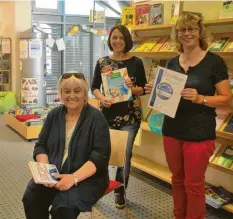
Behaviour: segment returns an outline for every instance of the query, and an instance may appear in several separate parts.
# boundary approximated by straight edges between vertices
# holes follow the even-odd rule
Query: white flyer
[[[11,44],[10,39],[2,39],[2,53],[5,54],[10,54],[11,52]]]
[[[173,118],[175,117],[178,106],[180,101],[182,88],[183,89],[184,89],[187,79],[187,75],[177,72],[158,66],[156,70],[155,71],[155,78],[151,94],[148,103],[148,107],[149,107],[164,114]]]
[[[33,59],[34,58],[41,58],[42,56],[42,41],[39,39],[31,39],[33,40],[29,40],[29,57]]]
[[[27,104],[34,105],[38,104],[39,90],[39,83],[37,78],[22,78],[21,85],[21,104]]]
[[[63,38],[59,38],[61,39],[57,39],[56,42],[56,44],[59,52],[60,51],[65,50],[65,44]]]
[[[46,41],[46,45],[51,48],[53,48],[55,41],[55,40],[51,38],[47,38]]]
[[[19,43],[20,51],[20,59],[27,59],[28,57],[28,41],[26,40],[20,40],[20,45]]]

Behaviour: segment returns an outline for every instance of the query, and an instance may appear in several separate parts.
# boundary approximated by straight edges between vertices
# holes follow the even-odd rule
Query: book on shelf
[[[227,43],[223,50],[225,52],[233,52],[233,37],[231,37]]]
[[[128,88],[125,81],[129,78],[127,68],[121,68],[121,69],[110,71],[106,73],[102,73],[101,75],[103,83],[103,86],[105,97],[107,97],[107,99],[111,100],[113,104],[116,103],[121,102],[128,101],[132,99],[132,92],[130,88]]]
[[[136,16],[135,14],[136,18],[136,25],[141,26],[145,26],[143,25],[147,26],[149,22],[149,4],[139,4],[141,5],[136,5],[135,10]]]
[[[37,184],[56,184],[58,181],[55,176],[55,175],[59,173],[55,165],[52,164],[42,163],[30,161],[28,164],[30,170],[34,181]]]
[[[223,0],[220,14],[219,18],[221,19],[226,18],[233,18],[233,0]]]
[[[227,168],[231,168],[231,166],[233,162],[233,146],[230,146],[228,144],[223,152],[220,156],[216,164],[217,164],[223,167]]]
[[[172,52],[176,50],[176,44],[173,42],[172,41],[170,38],[168,41],[164,43],[164,44],[159,51],[160,52]]]
[[[222,206],[227,204],[233,201],[233,197],[232,193],[231,193],[222,187],[220,186],[216,187],[212,186],[207,186],[205,190],[206,203],[211,206],[217,209],[221,208]]]
[[[155,38],[146,40],[143,45],[141,49],[142,52],[151,52],[154,47],[160,39],[161,38],[157,37]]]
[[[174,1],[172,2],[171,13],[171,22],[172,24],[176,23],[176,22],[181,14],[183,7],[183,2],[181,1]]]
[[[163,4],[161,3],[157,3],[159,4],[153,4],[148,7],[150,7],[149,12],[149,25],[155,25],[162,24],[163,22],[163,17],[164,13],[163,10]]]
[[[158,52],[167,41],[168,41],[169,37],[170,36],[162,36],[153,48],[152,51],[153,52]]]
[[[134,51],[135,51],[135,50],[140,44],[142,47],[143,44],[141,40],[135,40],[137,41],[133,41],[133,46],[131,50],[131,52]]]
[[[153,109],[173,118],[175,117],[179,102],[180,102],[181,95],[181,91],[184,87],[187,79],[187,75],[177,72],[158,66],[155,73],[156,74],[154,82],[148,103],[148,107]]]
[[[128,28],[133,27],[131,26],[135,26],[135,8],[133,7],[124,7],[122,10],[121,20],[121,24],[127,27]]]
[[[228,37],[220,37],[222,36],[218,37],[215,39],[213,41],[210,45],[208,49],[209,51],[214,52],[222,51],[226,45],[228,41],[230,38]]]

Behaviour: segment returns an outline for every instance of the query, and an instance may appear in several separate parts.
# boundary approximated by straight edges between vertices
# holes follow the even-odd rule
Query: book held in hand
[[[121,102],[128,101],[132,99],[132,93],[131,88],[128,88],[125,81],[129,78],[127,70],[127,68],[122,68],[117,70],[106,72],[108,73],[101,73],[103,87],[104,89],[104,93],[108,100],[111,100],[113,104],[116,103]]]
[[[175,117],[178,106],[180,101],[181,95],[180,93],[185,86],[187,78],[187,75],[177,72],[158,66],[155,72],[155,78],[150,97],[148,103],[148,107],[153,109],[173,118]]]
[[[55,184],[58,182],[55,176],[55,174],[57,174],[59,173],[55,165],[51,164],[41,163],[31,161],[28,163],[29,169],[30,169],[35,183],[38,184]]]

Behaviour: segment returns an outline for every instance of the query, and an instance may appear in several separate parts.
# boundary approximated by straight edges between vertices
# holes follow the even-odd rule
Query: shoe
[[[126,204],[125,203],[125,199],[124,195],[117,193],[115,195],[115,207],[119,209],[121,209],[125,208]]]

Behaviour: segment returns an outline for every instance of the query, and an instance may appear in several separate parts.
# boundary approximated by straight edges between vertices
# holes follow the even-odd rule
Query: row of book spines
[[[164,52],[172,52],[176,51],[176,45],[170,40],[168,36],[166,36],[161,38],[159,37],[155,37],[157,38],[150,39],[143,41],[136,41],[135,40],[134,45],[131,51],[136,52],[159,52],[157,51]],[[209,51],[218,52],[222,51],[223,52],[233,52],[233,37],[225,37],[225,38],[221,40],[217,39],[212,41],[208,49]]]
[[[125,6],[122,10],[122,25],[124,25],[128,27],[144,25],[151,25],[162,24],[163,22],[163,4],[159,3],[155,4],[156,3],[151,4],[147,3],[146,4],[142,4],[134,6],[126,7]],[[129,18],[130,20],[130,21],[128,20]]]
[[[136,52],[153,52],[164,51],[162,52],[169,51],[175,51],[176,46],[175,45],[169,38],[169,36],[165,36],[163,37],[158,37],[151,39],[150,39],[143,41],[136,41],[134,42],[134,46],[131,51]]]

